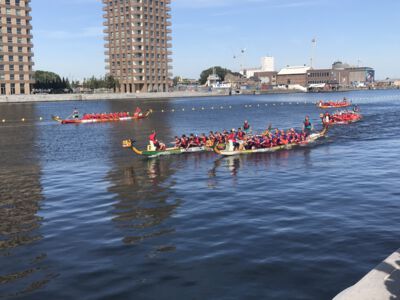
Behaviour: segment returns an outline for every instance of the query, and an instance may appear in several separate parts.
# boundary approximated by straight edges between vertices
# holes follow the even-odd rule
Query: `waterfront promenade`
[[[180,98],[200,97],[223,96],[228,95],[227,91],[220,90],[218,91],[208,91],[204,92],[188,91],[183,91],[152,93],[138,93],[134,94],[124,93],[86,94],[48,94],[22,95],[0,96],[0,103],[14,103],[37,102],[69,101],[79,101],[102,100],[112,100],[119,99],[117,100],[132,99],[157,99]]]

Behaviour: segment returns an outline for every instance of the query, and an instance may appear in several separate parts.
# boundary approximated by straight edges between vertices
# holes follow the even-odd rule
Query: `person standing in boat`
[[[247,133],[251,132],[251,127],[248,121],[246,119],[243,126],[243,131],[244,129],[245,133]]]
[[[155,130],[154,129],[149,137],[149,141],[151,145],[152,143],[156,149],[157,150],[164,151],[166,148],[165,144],[162,143],[157,140],[157,135]]]
[[[72,114],[72,118],[75,119],[79,119],[80,115],[78,109],[76,108],[75,107]]]
[[[138,106],[135,111],[134,116],[135,118],[142,117],[143,116],[142,111]]]
[[[322,122],[324,126],[326,126],[330,125],[331,121],[331,114],[330,116],[329,112],[324,113],[326,114],[321,114]]]
[[[310,134],[313,129],[313,126],[310,120],[309,116],[306,116],[305,121],[303,123],[303,129],[304,131],[307,135]]]

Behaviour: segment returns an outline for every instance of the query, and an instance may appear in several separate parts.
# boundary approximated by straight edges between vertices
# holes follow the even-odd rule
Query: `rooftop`
[[[311,68],[307,66],[289,66],[284,68],[277,74],[280,75],[291,75],[302,74],[306,74],[308,70],[312,69]]]

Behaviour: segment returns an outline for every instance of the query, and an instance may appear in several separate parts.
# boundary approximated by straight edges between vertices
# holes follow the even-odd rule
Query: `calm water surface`
[[[344,94],[245,96],[223,98],[183,99],[167,101],[107,101],[0,105],[0,119],[7,119],[0,129],[0,299],[329,299],[356,281],[388,255],[400,247],[400,134],[400,91],[374,91]],[[247,118],[256,130],[264,129],[270,123],[280,128],[299,127],[305,115],[309,114],[318,127],[318,110],[311,104],[321,97],[340,99],[344,95],[361,105],[366,118],[360,123],[332,129],[327,139],[312,147],[277,153],[241,157],[221,158],[212,153],[187,155],[148,160],[137,157],[120,147],[121,139],[134,137],[141,148],[145,146],[149,132],[156,128],[160,139],[170,143],[176,134],[205,132],[240,126]],[[52,114],[66,116],[76,107],[85,112],[134,110],[136,105],[156,110],[151,119],[137,122],[62,126],[49,121]]]

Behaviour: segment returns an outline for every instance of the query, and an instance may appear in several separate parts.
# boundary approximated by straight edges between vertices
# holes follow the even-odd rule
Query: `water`
[[[329,299],[345,288],[353,284],[384,258],[400,247],[400,203],[399,198],[400,142],[399,133],[400,91],[372,91],[342,94],[249,96],[140,102],[116,101],[22,104],[0,105],[0,119],[7,119],[0,127],[0,299]],[[332,129],[327,139],[312,147],[276,153],[239,157],[221,158],[212,153],[195,154],[148,160],[137,157],[120,146],[122,139],[134,137],[141,149],[145,146],[149,132],[156,128],[160,139],[170,143],[176,134],[205,132],[240,126],[245,119],[249,120],[255,130],[265,129],[269,123],[281,128],[299,127],[305,115],[309,114],[318,128],[318,111],[312,104],[320,98],[340,99],[343,95],[361,105],[365,117],[362,123]],[[51,114],[68,115],[75,106],[86,112],[133,110],[136,105],[156,110],[151,119],[137,122],[62,126],[50,121]]]

